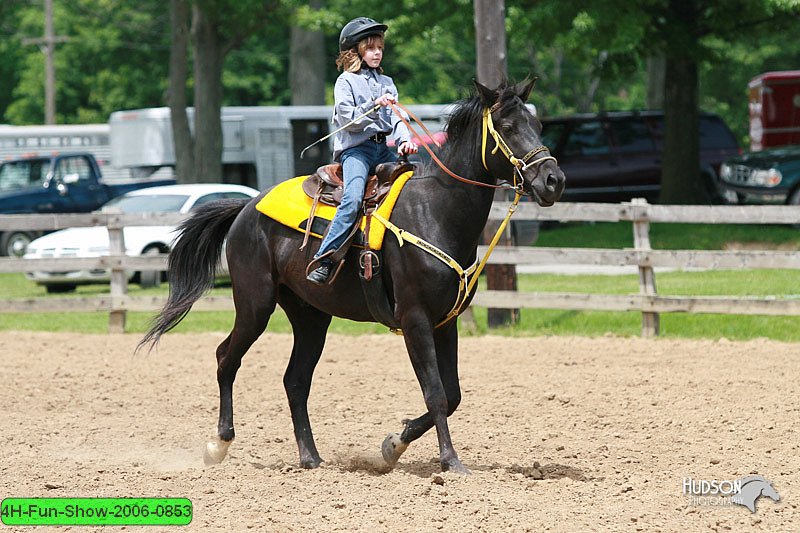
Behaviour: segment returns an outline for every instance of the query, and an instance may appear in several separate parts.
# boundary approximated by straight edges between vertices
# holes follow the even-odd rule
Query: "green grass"
[[[654,249],[687,250],[697,249],[720,250],[730,243],[758,244],[765,249],[770,249],[780,245],[789,249],[800,249],[800,231],[783,225],[743,225],[723,224],[715,225],[693,224],[651,224],[650,231],[651,245]],[[558,224],[542,231],[535,245],[545,247],[629,248],[633,246],[633,237],[632,222],[619,222],[617,223],[580,223]]]
[[[655,279],[659,294],[677,296],[773,296],[781,298],[799,298],[800,292],[797,282],[800,272],[789,270],[747,270],[743,271],[658,272]],[[486,308],[475,308],[476,328],[468,328],[462,321],[460,327],[465,335],[492,334],[518,336],[543,335],[572,335],[595,336],[608,334],[632,336],[640,335],[641,314],[636,312],[589,312],[533,309],[521,309],[520,322],[513,327],[486,329]],[[758,243],[753,247],[768,248],[800,249],[800,231],[780,226],[671,224],[653,224],[651,228],[651,244],[658,249],[723,249],[730,243]],[[671,313],[660,315],[661,333],[663,337],[674,337],[748,339],[762,337],[787,341],[800,341],[797,317],[779,317],[687,314]],[[532,292],[563,292],[617,294],[638,294],[638,277],[634,275],[616,276],[585,275],[569,276],[539,274],[518,276],[519,291]],[[598,223],[594,224],[559,224],[542,231],[537,246],[623,248],[632,246],[631,223]],[[85,333],[106,333],[109,316],[105,313],[70,313],[14,314],[0,313],[0,330],[70,331]],[[0,299],[21,299],[39,297],[64,298],[107,294],[108,285],[79,286],[75,294],[47,295],[44,289],[25,279],[22,274],[0,274]],[[229,331],[233,322],[233,312],[192,312],[174,331],[181,332]],[[388,330],[384,326],[334,319],[330,331],[342,334],[384,333]],[[130,312],[125,330],[134,333],[145,332],[154,313]],[[279,310],[271,318],[268,331],[290,333],[291,328],[284,313]],[[133,284],[128,291],[133,296],[167,295],[167,287],[144,290]],[[222,286],[212,290],[215,295],[230,294],[230,287]]]
[[[108,314],[97,312],[76,312],[72,313],[0,313],[0,330],[61,331],[71,331],[85,333],[105,333],[108,329]],[[78,286],[75,293],[48,295],[44,288],[26,279],[23,274],[0,274],[0,300],[8,299],[89,297],[108,294],[108,285],[100,284]],[[233,324],[233,312],[191,312],[173,331],[181,332],[229,331]],[[335,318],[329,331],[341,334],[361,334],[386,332],[386,327],[376,324],[366,324]],[[129,312],[126,319],[126,332],[143,333],[148,329],[149,323],[155,313]],[[279,308],[270,319],[269,331],[287,333],[292,331],[286,315]],[[129,296],[140,296],[167,295],[168,289],[165,284],[158,288],[142,289],[133,283],[129,288]],[[230,286],[223,286],[212,289],[211,295],[231,295]]]
[[[572,335],[595,336],[607,334],[634,336],[640,334],[641,314],[636,312],[589,312],[531,309],[521,309],[521,321],[516,326],[489,330],[486,326],[486,308],[474,308],[477,328],[472,329],[461,323],[462,334],[469,335],[493,334],[511,336],[552,335]],[[750,296],[778,295],[796,297],[798,272],[783,270],[755,270],[751,271],[690,272],[660,272],[656,278],[660,295],[727,295]],[[661,314],[661,332],[663,337],[681,337],[747,339],[763,337],[787,341],[800,341],[800,328],[796,327],[797,317],[777,317],[683,314]],[[638,292],[637,276],[604,276],[590,275],[566,276],[537,274],[519,276],[519,289],[523,291],[625,294]],[[67,331],[86,333],[106,333],[109,315],[103,313],[72,313],[12,314],[0,313],[0,330]],[[174,331],[183,332],[230,331],[234,315],[228,312],[192,312]],[[45,292],[18,274],[1,274],[0,279],[0,299],[44,296]],[[388,330],[381,325],[359,323],[335,318],[329,331],[341,334],[383,333]],[[143,333],[154,313],[130,312],[125,326],[128,332]],[[271,319],[268,331],[287,333],[292,329],[284,313],[278,310]],[[106,293],[106,285],[79,287],[77,295],[86,296]],[[130,290],[131,295],[166,294],[166,288],[143,290],[134,285]],[[228,286],[213,289],[212,294],[229,294]]]

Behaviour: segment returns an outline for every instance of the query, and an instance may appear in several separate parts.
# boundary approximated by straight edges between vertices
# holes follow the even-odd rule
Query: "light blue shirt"
[[[375,106],[375,100],[381,96],[388,93],[397,98],[398,94],[395,84],[390,77],[379,73],[377,70],[365,67],[358,72],[344,72],[337,78],[334,89],[335,102],[333,120],[335,127],[339,128],[349,123]],[[365,142],[368,138],[378,133],[385,133],[394,139],[397,146],[411,139],[407,128],[388,106],[384,106],[334,135],[333,159],[339,162],[342,151]]]

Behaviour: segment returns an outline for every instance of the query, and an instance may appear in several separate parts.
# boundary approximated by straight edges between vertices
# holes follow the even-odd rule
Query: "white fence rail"
[[[755,250],[718,251],[700,250],[653,250],[650,245],[649,223],[762,224],[800,224],[800,208],[792,206],[684,206],[650,205],[640,199],[630,203],[612,204],[562,203],[545,209],[528,202],[520,205],[514,220],[632,222],[634,247],[629,249],[497,247],[490,260],[491,264],[556,264],[636,266],[639,273],[639,294],[617,295],[540,292],[482,291],[474,298],[473,305],[497,308],[541,308],[579,310],[634,311],[642,312],[642,335],[647,336],[658,335],[660,313],[671,312],[776,315],[800,315],[800,300],[780,297],[698,297],[659,295],[656,289],[655,268],[754,269],[800,269],[800,252]],[[158,311],[167,300],[163,297],[129,297],[125,270],[166,270],[166,256],[128,257],[124,255],[123,226],[172,225],[183,219],[177,214],[126,215],[110,213],[53,215],[0,215],[0,232],[10,229],[49,230],[78,226],[107,226],[109,230],[111,255],[99,258],[30,259],[0,258],[0,272],[53,271],[104,268],[112,269],[112,279],[109,294],[95,297],[20,299],[0,301],[0,312],[38,312],[97,311],[109,313],[109,332],[124,332],[126,311]],[[199,310],[233,310],[232,299],[228,297],[204,297],[193,308]],[[503,219],[508,205],[498,201],[492,208],[490,219]]]

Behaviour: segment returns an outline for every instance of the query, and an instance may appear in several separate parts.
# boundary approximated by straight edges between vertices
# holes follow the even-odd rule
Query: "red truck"
[[[751,151],[757,151],[772,147],[791,145],[800,145],[800,70],[763,72],[748,83],[749,95],[749,103]]]

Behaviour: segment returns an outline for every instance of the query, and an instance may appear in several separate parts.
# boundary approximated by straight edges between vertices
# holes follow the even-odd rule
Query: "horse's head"
[[[484,110],[483,136],[481,149],[484,167],[494,176],[515,183],[521,182],[523,190],[530,195],[542,206],[550,206],[559,199],[565,187],[565,175],[541,141],[542,126],[540,122],[525,105],[536,79],[513,86],[502,85],[495,90],[489,89],[476,81],[475,85]]]

